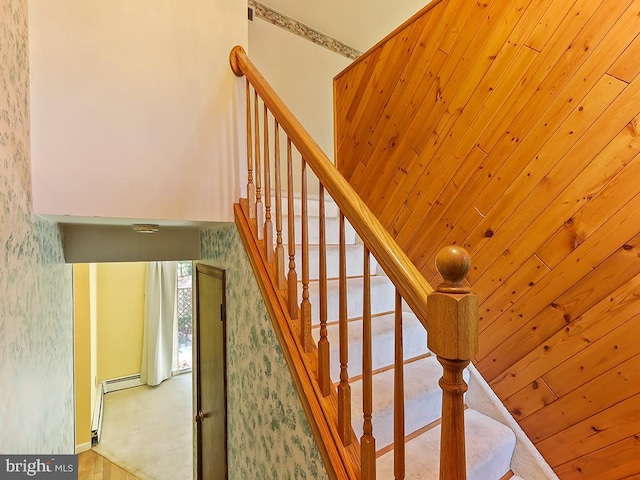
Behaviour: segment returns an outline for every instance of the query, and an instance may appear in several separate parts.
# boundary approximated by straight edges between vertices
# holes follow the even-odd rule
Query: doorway
[[[227,479],[227,412],[226,399],[227,395],[226,374],[226,334],[225,271],[208,265],[197,263],[196,268],[195,286],[196,294],[196,308],[194,349],[195,357],[194,395],[196,411],[197,480]]]
[[[103,437],[98,448],[104,447],[106,457],[118,464],[123,463],[132,474],[147,473],[146,466],[151,465],[161,468],[155,447],[165,440],[168,447],[162,450],[175,454],[176,458],[165,455],[175,470],[167,468],[161,471],[171,476],[154,475],[155,470],[149,470],[149,475],[140,478],[192,478],[194,469],[193,454],[193,384],[190,363],[191,333],[190,328],[192,305],[182,305],[188,312],[178,316],[176,307],[176,332],[175,349],[178,353],[174,374],[156,387],[141,384],[141,365],[145,294],[146,262],[118,263],[74,264],[76,343],[76,425],[80,426],[82,416],[82,431],[89,437],[81,439],[77,435],[77,447],[79,452],[91,448],[92,419],[99,394],[107,389],[103,397]],[[126,449],[120,457],[121,449],[104,436],[109,423],[111,432],[122,429]],[[191,284],[189,268],[193,262],[187,261],[182,269],[182,282]],[[155,407],[171,406],[169,413],[156,412]],[[76,270],[83,270],[84,278],[77,274]],[[143,437],[143,433],[152,434],[148,440]],[[77,401],[80,393],[84,400]],[[136,461],[129,464],[128,457]],[[88,405],[81,412],[81,405]],[[84,330],[78,327],[84,322]],[[79,349],[81,343],[87,348]]]

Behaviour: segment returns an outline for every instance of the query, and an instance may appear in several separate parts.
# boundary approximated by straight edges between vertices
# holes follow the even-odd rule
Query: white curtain
[[[171,376],[174,362],[175,326],[177,320],[176,309],[177,277],[177,262],[149,262],[147,267],[146,282],[144,328],[141,374],[141,380],[148,385],[157,385]]]

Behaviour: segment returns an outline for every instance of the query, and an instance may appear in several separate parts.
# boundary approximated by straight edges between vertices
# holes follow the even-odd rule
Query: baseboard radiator
[[[96,396],[92,418],[92,426],[91,445],[97,445],[100,440],[104,406],[104,395],[111,392],[144,385],[139,374],[125,376],[106,380],[99,383],[97,387]]]
[[[104,388],[104,394],[124,389],[140,386],[144,384],[141,380],[141,374],[137,373],[139,374],[135,374],[106,380],[103,382]]]

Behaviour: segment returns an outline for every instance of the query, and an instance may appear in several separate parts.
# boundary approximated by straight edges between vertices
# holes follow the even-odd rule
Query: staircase
[[[516,441],[512,430],[475,410],[465,409],[468,373],[463,371],[477,351],[477,300],[463,280],[471,268],[469,255],[459,247],[444,248],[435,260],[443,279],[435,291],[275,93],[243,51],[238,46],[231,51],[231,68],[239,76],[246,76],[247,197],[234,207],[236,222],[320,452],[330,478],[359,480],[394,479],[493,480],[514,478],[510,467]],[[319,182],[317,201],[310,198],[308,182]]]
[[[442,375],[442,367],[427,347],[426,332],[416,316],[407,307],[403,312],[404,381],[405,386],[406,479],[439,479],[440,416],[442,409],[442,391],[437,383]],[[393,424],[394,413],[393,386],[395,288],[372,257],[370,265],[372,296],[371,308],[373,345],[372,349],[373,387],[373,433],[376,439],[377,479],[394,479]],[[498,480],[510,476],[510,464],[516,440],[514,434],[509,428],[477,411],[466,409],[465,418],[468,480]],[[353,230],[347,225],[347,259],[348,289],[349,369],[352,405],[352,428],[359,439],[363,434],[362,403],[362,310],[364,263],[364,247]],[[338,229],[330,226],[338,224],[338,210],[333,202],[326,202],[327,244],[327,275],[328,337],[330,345],[330,369],[332,382],[337,385],[339,381],[338,280]],[[318,200],[309,200],[309,240],[317,242],[319,220],[317,216],[319,209]],[[310,264],[310,300],[313,305],[319,305],[319,269],[316,261]],[[321,339],[318,309],[312,309],[313,337],[316,343]],[[318,243],[309,245],[311,259],[317,259]],[[301,218],[296,216],[296,231],[300,230]],[[296,250],[300,255],[302,246],[296,245]]]

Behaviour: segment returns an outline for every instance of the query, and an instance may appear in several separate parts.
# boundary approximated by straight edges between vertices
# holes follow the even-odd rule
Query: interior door
[[[215,480],[227,478],[226,386],[225,271],[203,264],[196,264],[195,286],[196,294],[196,308],[194,352],[196,361],[194,365],[195,373],[195,421],[197,448],[197,480]]]

